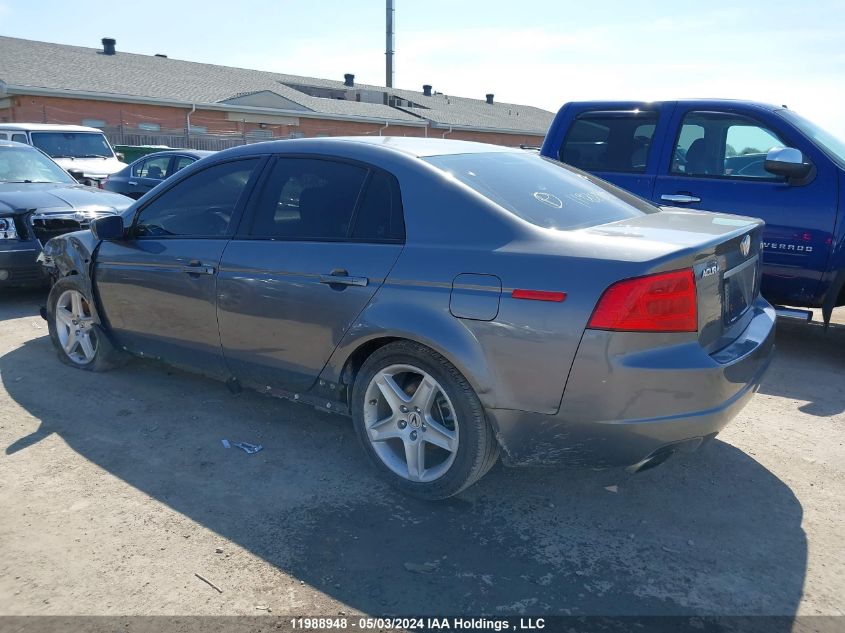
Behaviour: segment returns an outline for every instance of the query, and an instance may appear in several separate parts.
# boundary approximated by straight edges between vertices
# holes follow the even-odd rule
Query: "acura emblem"
[[[746,234],[740,243],[740,249],[743,256],[744,257],[748,256],[750,252],[751,242],[750,234]]]
[[[421,427],[421,416],[415,412],[411,412],[408,418],[409,423],[412,428],[417,429]]]

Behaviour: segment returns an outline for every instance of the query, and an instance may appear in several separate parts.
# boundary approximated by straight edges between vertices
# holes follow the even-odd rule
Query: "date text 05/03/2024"
[[[383,631],[392,629],[409,631],[418,630],[498,631],[521,630],[541,630],[545,628],[545,620],[541,618],[500,618],[428,617],[421,618],[407,617],[367,617],[353,618],[300,617],[289,620],[293,630],[327,631],[358,630],[364,631],[373,630]]]

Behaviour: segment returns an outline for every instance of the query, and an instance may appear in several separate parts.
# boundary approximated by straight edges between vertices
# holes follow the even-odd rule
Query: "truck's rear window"
[[[433,156],[425,158],[427,162],[444,171],[500,206],[525,220],[541,227],[562,230],[570,230],[604,224],[659,211],[656,207],[606,182],[550,159],[525,152],[495,152]]]
[[[658,112],[644,110],[630,111],[592,111],[581,114],[574,120],[560,149],[559,156],[561,161],[578,168],[590,171],[628,173],[645,173],[651,144],[658,120]]]

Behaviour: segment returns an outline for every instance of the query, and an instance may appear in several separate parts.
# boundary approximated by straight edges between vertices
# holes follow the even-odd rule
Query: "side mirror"
[[[70,175],[79,182],[83,184],[84,178],[84,174],[83,170],[79,169],[71,168],[66,169]]]
[[[119,161],[123,162],[125,161],[125,157],[124,153],[120,152],[116,152],[116,157]]]
[[[793,148],[784,147],[780,148],[773,148],[767,154],[764,164],[764,169],[773,174],[786,177],[788,179],[802,179],[809,175],[812,168],[812,164],[804,161],[804,156],[800,150]]]
[[[124,238],[124,226],[122,217],[118,215],[113,215],[94,219],[90,225],[90,229],[97,240],[118,240]]]

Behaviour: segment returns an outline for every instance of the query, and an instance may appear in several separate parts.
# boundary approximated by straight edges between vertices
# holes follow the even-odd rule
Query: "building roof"
[[[238,111],[257,110],[302,116],[414,125],[544,135],[552,121],[553,113],[534,107],[443,95],[424,96],[422,92],[359,84],[350,87],[339,81],[185,61],[163,57],[122,52],[107,56],[100,49],[50,43],[0,36],[0,95],[3,87],[11,94],[37,91],[44,94],[188,105],[207,106]],[[384,104],[386,92],[391,105]]]

